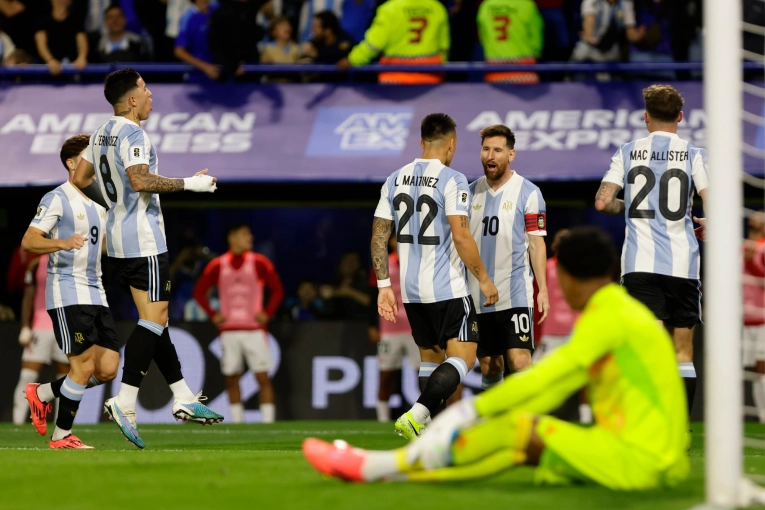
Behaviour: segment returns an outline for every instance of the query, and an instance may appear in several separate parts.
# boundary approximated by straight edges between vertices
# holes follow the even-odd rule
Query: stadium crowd
[[[62,64],[72,64],[79,70],[91,63],[132,62],[186,62],[195,68],[187,80],[226,80],[245,77],[241,64],[285,64],[308,63],[337,64],[340,69],[367,64],[379,58],[381,63],[404,64],[435,64],[447,61],[486,61],[493,64],[556,61],[607,62],[669,62],[701,59],[701,4],[700,0],[425,0],[151,0],[0,0],[0,63],[6,66],[44,62],[53,76],[61,73]],[[495,73],[485,79],[492,81],[534,82],[538,78],[532,73]],[[258,76],[263,81],[315,81],[336,79],[331,75]],[[432,75],[415,83],[441,81]],[[763,14],[747,8],[750,17]]]

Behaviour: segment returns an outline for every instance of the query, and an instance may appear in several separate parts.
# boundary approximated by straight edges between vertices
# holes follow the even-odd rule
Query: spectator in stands
[[[266,0],[221,0],[211,17],[209,32],[209,48],[213,63],[220,66],[221,79],[228,79],[234,76],[242,76],[244,72],[241,66],[246,63],[259,63],[258,44],[263,38],[264,32],[257,20],[257,15],[266,4]]]
[[[636,6],[636,24],[642,29],[642,36],[631,42],[629,58],[630,62],[674,62],[672,43],[672,32],[670,28],[670,7],[667,1],[660,0],[638,0]],[[650,78],[671,80],[675,79],[674,71],[657,72],[653,71],[645,78]]]
[[[300,57],[300,47],[292,40],[292,27],[288,19],[283,16],[278,16],[270,20],[268,34],[271,41],[265,45],[260,58],[260,63],[265,64],[293,64],[297,63]],[[290,81],[288,80],[276,79],[279,81]]]
[[[347,57],[352,46],[352,42],[349,37],[340,27],[339,21],[334,12],[327,10],[314,15],[311,31],[311,40],[303,45],[302,54],[314,63],[321,64],[335,64]]]
[[[302,5],[298,33],[298,39],[302,44],[314,38],[313,25],[317,13],[328,11],[333,13],[339,21],[341,30],[347,34],[355,44],[363,40],[365,31],[369,28],[377,5],[375,0],[306,0]]]
[[[15,65],[17,62],[16,48],[12,40],[8,34],[0,30],[0,65],[9,66]]]
[[[188,0],[167,0],[165,22],[164,38],[159,42],[155,41],[158,56],[162,55],[166,47],[170,47],[170,54],[174,54],[175,41],[178,36],[180,27],[180,20],[184,13],[191,7],[192,3]]]
[[[108,7],[104,15],[104,30],[96,46],[95,61],[108,63],[113,62],[145,62],[150,60],[148,47],[138,34],[126,30],[126,20],[122,8],[116,4]]]
[[[171,281],[172,296],[169,314],[171,319],[182,319],[188,315],[188,303],[193,300],[193,289],[199,277],[208,263],[217,256],[201,243],[193,237],[193,233],[185,238],[176,258],[170,265],[169,273]]]
[[[125,29],[136,34],[140,34],[143,30],[138,15],[134,6],[135,0],[87,0],[86,12],[87,11],[84,23],[84,30],[89,34],[97,33],[102,34],[106,31],[105,21],[110,7],[115,6],[120,8],[125,19]]]
[[[544,43],[543,36],[543,20],[533,0],[485,0],[480,5],[477,18],[479,36],[487,64],[534,64],[541,55]],[[531,84],[540,82],[536,72],[492,72],[485,75],[486,82],[502,82]]]
[[[48,10],[40,19],[35,36],[37,52],[41,59],[47,66],[51,75],[60,75],[62,64],[73,64],[77,70],[83,69],[87,64],[88,42],[83,26],[70,12],[71,0],[51,0]]]
[[[347,59],[342,60],[337,64],[339,70],[346,70],[351,66],[359,66],[368,64],[380,54],[380,64],[405,65],[441,64],[447,60],[450,46],[449,23],[448,14],[443,4],[437,0],[388,0],[378,8],[371,27],[367,30],[364,40],[353,48]],[[443,73],[387,72],[379,74],[379,83],[398,84],[434,84],[443,82]]]
[[[193,66],[214,81],[220,78],[220,69],[218,65],[213,64],[208,44],[209,30],[213,13],[217,4],[212,4],[211,0],[195,0],[189,8],[180,18],[178,35],[175,41],[174,55],[180,60]]]
[[[582,29],[579,41],[573,51],[572,61],[614,62],[622,60],[622,47],[625,39],[630,42],[639,41],[644,35],[646,27],[636,27],[636,21],[634,7],[632,0],[583,0],[581,5]]]
[[[33,57],[37,55],[37,50],[34,36],[37,26],[37,18],[42,10],[43,6],[48,4],[42,0],[0,0],[0,25],[13,42],[17,50],[21,50],[29,56]]]
[[[368,321],[371,300],[367,274],[362,268],[360,255],[356,252],[347,252],[341,256],[331,289],[332,309],[334,318],[338,320],[355,320]]]
[[[326,315],[326,308],[324,302],[319,298],[317,286],[315,282],[311,280],[304,280],[299,283],[297,288],[295,297],[288,298],[285,302],[284,307],[286,311],[286,316],[289,320],[296,321],[310,321],[323,319]]]
[[[564,0],[535,0],[544,24],[544,45],[540,60],[545,61],[565,61],[570,58],[572,46],[571,35],[569,29],[569,25],[564,8]]]

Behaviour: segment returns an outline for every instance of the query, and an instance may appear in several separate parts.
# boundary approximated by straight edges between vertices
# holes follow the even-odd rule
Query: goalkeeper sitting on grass
[[[493,475],[519,465],[537,466],[536,482],[560,484],[594,482],[615,490],[638,490],[677,485],[690,471],[686,452],[688,429],[685,395],[670,337],[649,310],[610,280],[617,254],[609,237],[596,228],[578,228],[560,242],[557,269],[561,288],[572,309],[583,311],[569,342],[534,366],[507,379],[504,383],[472,399],[462,401],[441,413],[418,439],[395,451],[369,451],[353,448],[341,441],[330,444],[313,438],[304,440],[303,449],[307,458],[318,471],[350,481],[365,482],[385,480],[432,481],[466,480]],[[583,387],[587,386],[596,425],[587,427],[546,416]]]

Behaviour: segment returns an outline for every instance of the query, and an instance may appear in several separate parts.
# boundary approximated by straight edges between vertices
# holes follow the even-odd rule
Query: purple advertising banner
[[[421,118],[432,112],[448,112],[458,123],[459,145],[452,166],[472,179],[481,175],[478,132],[485,126],[502,122],[515,132],[517,155],[513,167],[531,180],[600,180],[619,145],[646,135],[641,92],[645,81],[600,84],[559,83],[530,86],[496,86],[485,84],[448,84],[436,87],[396,87],[373,85],[233,85],[151,84],[154,111],[143,125],[158,151],[160,174],[171,177],[186,177],[205,167],[222,181],[382,181],[391,173],[420,155],[418,126]],[[58,155],[62,141],[74,133],[91,133],[111,116],[111,109],[104,99],[101,85],[7,85],[0,88],[0,186],[49,185],[61,182],[64,174]],[[685,99],[684,118],[678,134],[699,146],[705,146],[706,126],[701,82],[676,82]],[[744,124],[744,141],[756,155],[765,149],[765,131],[762,125]],[[745,156],[745,171],[762,176],[764,163],[757,156]],[[764,101],[748,94],[744,109],[761,117]]]

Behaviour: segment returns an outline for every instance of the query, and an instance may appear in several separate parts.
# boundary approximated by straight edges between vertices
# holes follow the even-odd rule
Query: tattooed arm
[[[149,172],[149,166],[144,164],[139,164],[126,169],[133,190],[137,192],[162,193],[168,193],[184,191],[184,180],[181,178],[167,178]]]
[[[483,305],[488,306],[497,302],[498,298],[498,291],[489,276],[482,261],[475,241],[470,231],[468,215],[449,215],[447,217],[451,227],[453,241],[458,254],[463,262],[470,272],[478,280],[482,294],[486,297],[486,301]]]
[[[371,251],[373,267],[378,280],[384,280],[390,277],[389,271],[388,246],[388,242],[392,231],[393,221],[374,216],[371,246]]]
[[[596,195],[595,206],[598,211],[611,215],[619,215],[624,213],[625,209],[624,201],[621,199],[617,199],[616,196],[622,189],[618,184],[603,181]]]

